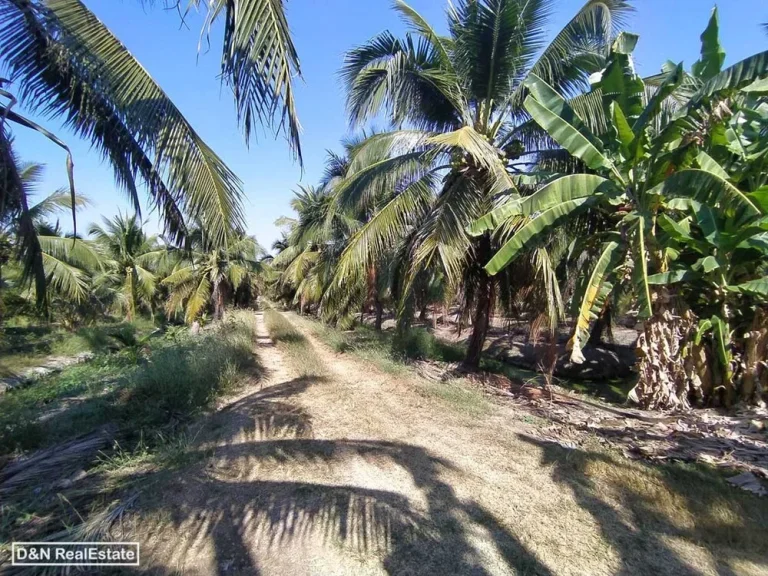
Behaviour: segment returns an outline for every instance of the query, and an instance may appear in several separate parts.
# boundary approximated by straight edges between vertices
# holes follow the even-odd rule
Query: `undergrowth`
[[[81,466],[87,477],[70,489],[61,483],[71,471],[58,471],[63,478],[36,478],[26,486],[3,495],[0,507],[0,542],[22,539],[40,539],[55,532],[76,540],[78,529],[108,511],[107,495],[145,486],[145,472],[155,479],[203,457],[203,452],[190,449],[195,441],[192,423],[195,416],[212,405],[216,398],[233,391],[247,378],[258,374],[258,364],[253,354],[255,327],[253,313],[233,313],[226,322],[197,336],[191,335],[188,328],[171,329],[135,347],[126,348],[116,353],[99,355],[88,363],[67,368],[58,374],[43,378],[29,387],[14,390],[0,397],[0,459],[74,438],[109,425],[116,430],[112,447],[95,455],[86,453],[82,462],[68,463],[69,468]]]
[[[188,329],[173,330],[144,342],[138,347],[129,347],[115,353],[103,353],[86,363],[66,368],[62,372],[42,378],[30,386],[10,391],[0,397],[0,455],[34,449],[88,432],[106,423],[116,423],[125,435],[136,436],[145,428],[174,426],[186,420],[237,385],[242,369],[253,366],[254,358],[252,351],[255,332],[252,320],[237,316],[217,330],[195,337],[189,335]]]
[[[127,346],[132,346],[157,329],[151,320],[138,318],[131,322],[99,322],[71,330],[52,324],[28,324],[5,326],[0,330],[0,378],[20,373],[29,368],[38,366],[51,356],[68,357],[84,352],[92,352],[96,354],[117,351]]]

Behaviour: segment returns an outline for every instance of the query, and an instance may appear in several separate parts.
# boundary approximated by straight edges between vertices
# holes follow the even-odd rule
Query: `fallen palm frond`
[[[59,480],[67,477],[76,470],[80,469],[95,456],[97,452],[109,446],[113,440],[117,430],[116,426],[106,426],[101,429],[58,445],[39,451],[32,455],[12,462],[0,470],[0,494],[4,495],[18,489],[28,487],[33,480],[38,481],[44,478]]]

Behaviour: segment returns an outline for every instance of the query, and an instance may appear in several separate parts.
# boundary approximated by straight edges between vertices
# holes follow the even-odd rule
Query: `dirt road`
[[[269,339],[259,313],[257,353],[265,371],[236,398],[205,422],[196,446],[205,456],[187,471],[141,497],[138,507],[123,529],[142,540],[143,565],[159,573],[299,575],[434,574],[766,574],[766,517],[748,509],[751,500],[723,499],[690,470],[670,475],[608,455],[600,450],[570,449],[535,439],[535,427],[547,425],[487,399],[470,406],[414,376],[391,376],[352,356],[335,354],[310,336],[302,319],[287,315],[305,334],[326,365],[323,373],[297,378],[295,368]]]

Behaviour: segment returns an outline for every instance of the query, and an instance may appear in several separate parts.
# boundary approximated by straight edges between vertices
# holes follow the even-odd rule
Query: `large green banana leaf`
[[[503,204],[472,223],[467,230],[470,235],[477,236],[489,230],[494,230],[502,223],[511,217],[517,215],[530,216],[536,212],[544,211],[556,205],[570,200],[592,196],[598,193],[604,193],[614,195],[622,193],[611,181],[596,175],[576,174],[563,177],[547,184],[535,193],[525,198],[515,198]]]
[[[706,82],[691,98],[685,107],[681,108],[676,117],[686,116],[691,109],[697,106],[705,99],[723,90],[730,90],[743,88],[768,75],[768,50],[749,57],[724,70]]]
[[[725,59],[725,52],[722,47],[719,40],[719,22],[717,5],[712,10],[711,16],[707,26],[701,36],[702,45],[701,48],[701,58],[693,64],[692,69],[693,75],[705,81],[710,79],[720,72]]]
[[[542,79],[534,74],[529,74],[524,84],[536,100],[549,110],[570,124],[577,130],[599,150],[603,150],[602,144],[589,128],[578,114],[564,98],[553,88]]]
[[[556,226],[594,203],[594,196],[578,198],[559,203],[543,211],[534,218],[523,225],[503,247],[499,250],[484,268],[490,275],[495,275],[515,259],[522,250],[531,248],[544,239],[548,233]]]
[[[659,195],[663,198],[686,197],[696,200],[711,207],[719,207],[724,210],[732,210],[737,219],[757,216],[761,216],[761,211],[744,193],[727,181],[711,172],[697,169],[686,169],[675,173],[653,188],[650,193]]]
[[[531,95],[523,102],[526,109],[537,123],[559,144],[577,158],[583,161],[589,168],[596,170],[601,168],[614,169],[614,165],[612,161],[572,124],[568,122],[547,108]]]

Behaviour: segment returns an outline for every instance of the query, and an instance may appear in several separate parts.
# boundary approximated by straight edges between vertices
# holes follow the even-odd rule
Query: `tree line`
[[[631,314],[644,321],[638,345],[640,379],[631,396],[645,406],[663,408],[759,401],[768,384],[766,315],[768,234],[765,157],[768,122],[768,53],[762,52],[725,69],[716,7],[701,37],[701,56],[690,68],[668,60],[653,77],[638,76],[632,54],[640,38],[625,30],[633,7],[627,0],[588,0],[548,44],[542,40],[554,6],[543,0],[462,0],[448,7],[445,36],[403,1],[393,4],[408,30],[401,38],[386,31],[347,52],[340,72],[350,121],[358,136],[342,143],[341,153],[330,153],[318,185],[301,187],[291,203],[296,215],[279,220],[285,231],[269,258],[243,230],[240,182],[202,141],[132,56],[78,0],[4,0],[0,46],[18,92],[3,109],[3,218],[7,247],[20,256],[19,284],[33,291],[38,307],[63,294],[100,295],[105,305],[131,313],[160,310],[191,323],[206,311],[218,319],[229,302],[249,303],[258,291],[347,328],[364,307],[373,311],[377,328],[389,308],[403,331],[430,306],[456,307],[459,323],[470,331],[464,364],[478,369],[492,316],[496,314],[529,322],[532,337],[553,341],[561,324],[572,326],[567,350],[572,363],[584,362],[583,350],[614,318]],[[28,206],[21,163],[13,157],[10,122],[64,142],[11,109],[16,98],[31,109],[65,117],[78,133],[93,141],[115,169],[116,181],[136,199],[137,181],[143,182],[165,225],[163,241],[144,237],[137,217],[118,217],[90,230],[90,239],[65,241],[40,227],[47,210]],[[276,4],[254,0],[244,14],[227,5],[209,14],[226,22],[221,76],[232,89],[246,136],[256,120],[284,131],[301,158],[290,80],[299,67],[283,14],[270,14]],[[70,163],[69,207],[77,206]],[[52,204],[66,205],[64,190]],[[383,119],[387,129],[371,128]]]

